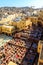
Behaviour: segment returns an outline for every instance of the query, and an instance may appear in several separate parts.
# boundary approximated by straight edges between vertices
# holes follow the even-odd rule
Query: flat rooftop
[[[0,36],[0,47],[4,45],[4,44],[12,39],[12,37],[2,34]]]

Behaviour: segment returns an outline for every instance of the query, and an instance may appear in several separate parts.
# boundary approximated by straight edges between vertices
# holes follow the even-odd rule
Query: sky
[[[43,7],[43,0],[0,0],[0,7],[6,7],[4,6],[13,7],[22,7],[29,6],[27,7],[35,6],[35,8],[39,8]]]

